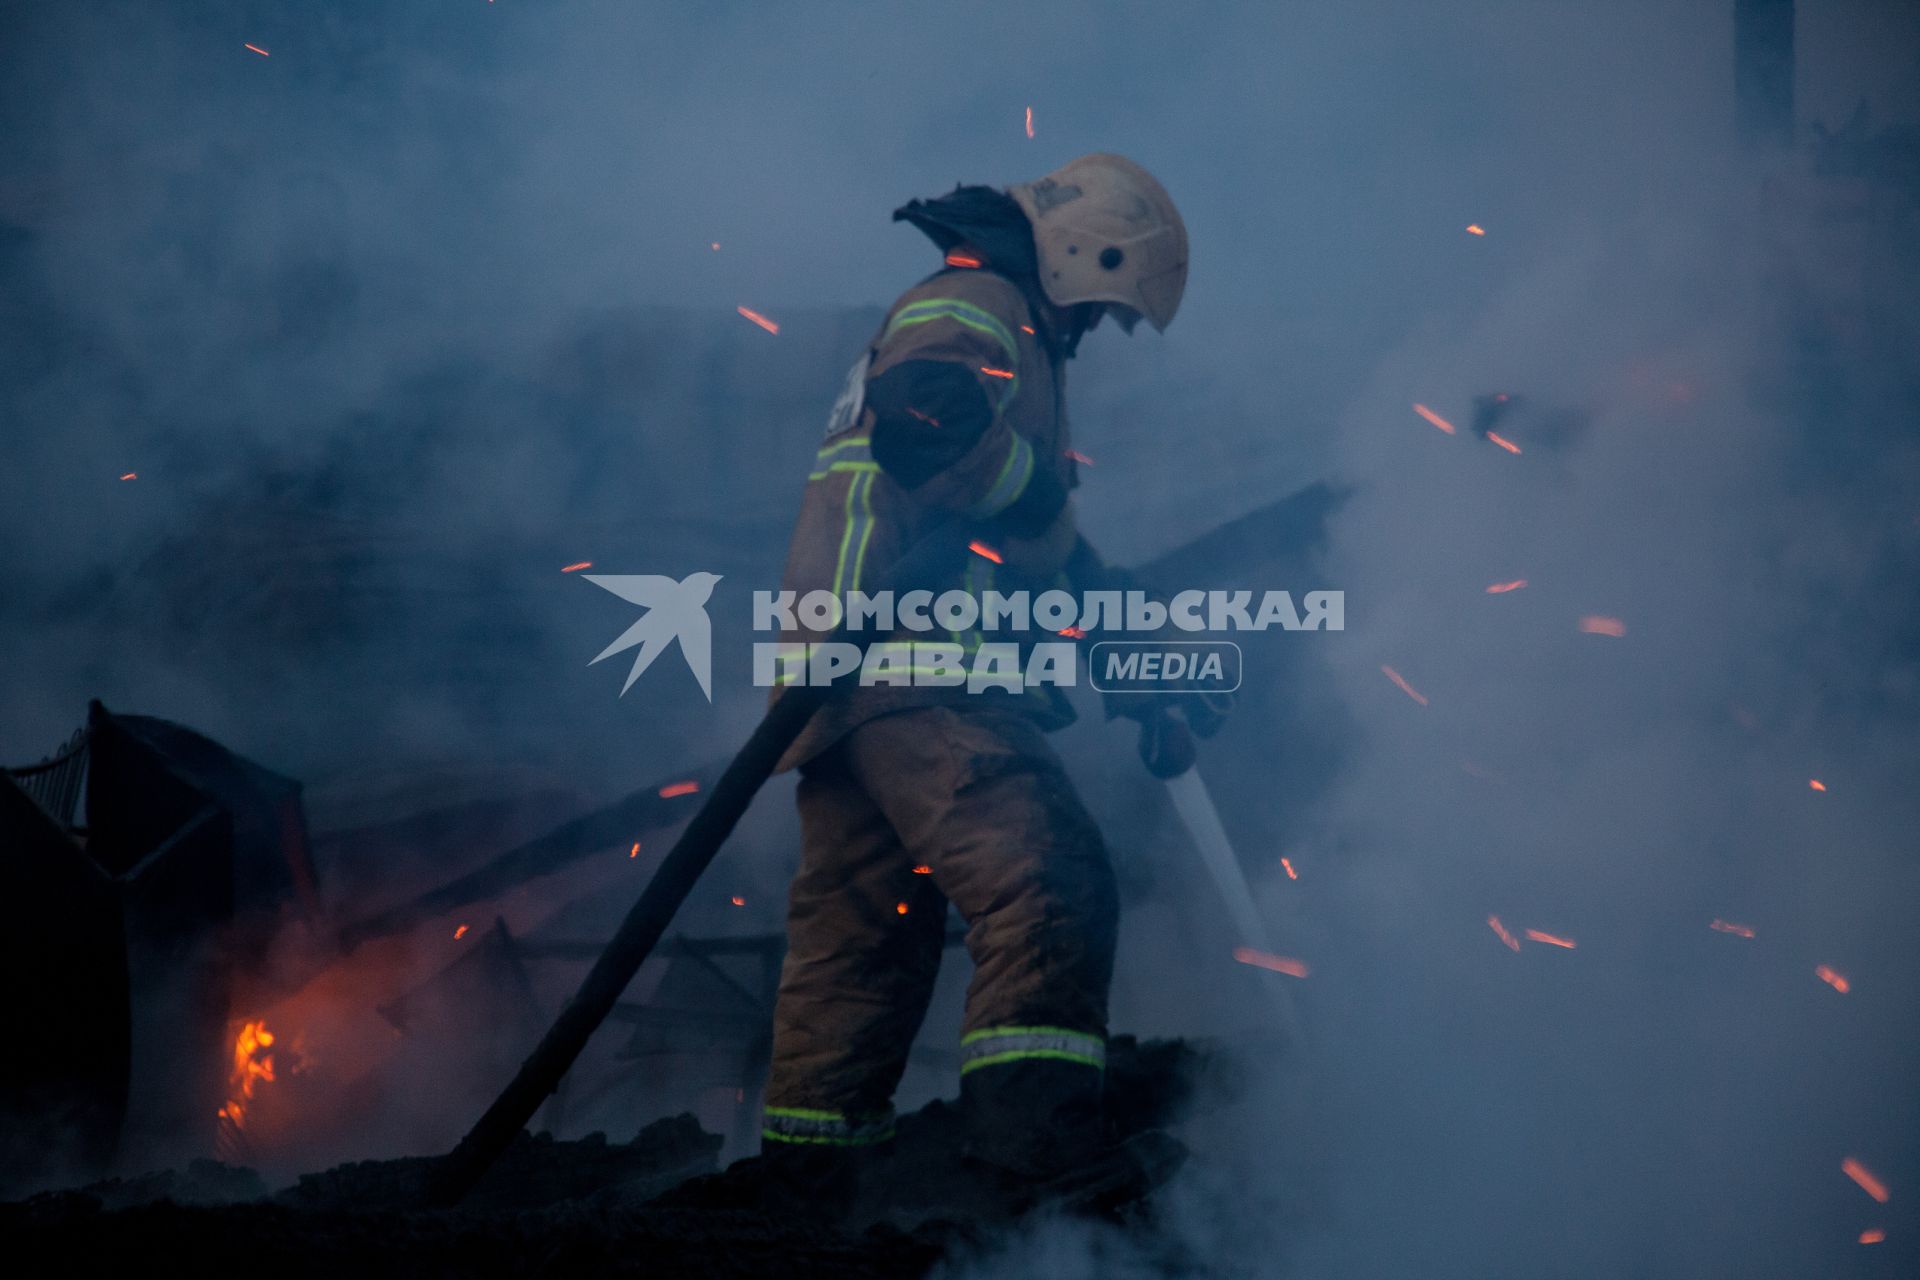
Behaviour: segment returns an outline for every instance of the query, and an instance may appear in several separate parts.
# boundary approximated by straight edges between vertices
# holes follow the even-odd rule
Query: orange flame
[[[1283,868],[1289,879],[1297,881],[1298,877],[1297,873],[1289,858],[1283,856],[1280,861]]]
[[[996,565],[1004,563],[1003,557],[998,551],[982,541],[976,540],[969,543],[969,550],[975,554],[987,559]]]
[[[696,793],[700,790],[699,782],[692,780],[686,780],[662,785],[657,794],[662,798],[673,798],[683,795]]]
[[[1486,920],[1489,926],[1509,949],[1515,952],[1520,951],[1520,942],[1509,932],[1496,915],[1489,915]]]
[[[1385,675],[1405,693],[1420,705],[1424,706],[1428,705],[1428,699],[1416,690],[1396,671],[1390,666],[1384,665],[1380,668]]]
[[[260,1081],[273,1082],[275,1078],[273,1054],[267,1052],[275,1042],[275,1036],[266,1028],[263,1020],[244,1021],[234,1040],[229,1088],[231,1095],[217,1114],[228,1121],[236,1130],[244,1129],[248,1111]]]
[[[1300,960],[1261,951],[1245,946],[1236,946],[1232,954],[1236,961],[1298,978],[1307,977],[1310,971],[1308,966]]]
[[[1843,1160],[1841,1170],[1875,1201],[1885,1204],[1889,1199],[1889,1194],[1884,1184],[1856,1158],[1849,1156]]]
[[[1483,228],[1476,224],[1468,224],[1465,229],[1467,233],[1478,236],[1483,236],[1486,234]]]
[[[1620,619],[1602,615],[1588,615],[1581,618],[1579,624],[1579,630],[1584,633],[1619,637],[1624,635],[1626,631],[1625,625]]]
[[[737,306],[737,313],[771,334],[777,334],[779,330],[779,325],[765,316],[744,306]]]
[[[1529,585],[1527,579],[1518,579],[1508,582],[1491,584],[1484,589],[1486,594],[1499,594],[1525,588]]]
[[[561,572],[566,573],[570,573],[592,567],[592,561],[584,561],[571,564],[563,567]]]
[[[1726,921],[1722,919],[1716,918],[1710,922],[1709,927],[1713,930],[1750,939],[1755,937],[1755,930],[1751,927]]]
[[[1850,982],[1846,977],[1827,965],[1823,964],[1816,967],[1816,976],[1842,994],[1850,992]]]
[[[1430,423],[1451,436],[1456,433],[1455,427],[1445,419],[1422,404],[1414,402],[1413,407],[1414,411]]]
[[[1512,454],[1518,455],[1523,452],[1519,447],[1493,431],[1489,430],[1486,434],[1486,439]]]
[[[1576,944],[1573,940],[1560,937],[1530,928],[1524,931],[1524,936],[1529,940],[1568,949],[1575,949]]]

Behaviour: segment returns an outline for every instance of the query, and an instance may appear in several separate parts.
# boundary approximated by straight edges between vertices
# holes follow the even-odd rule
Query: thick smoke
[[[89,698],[189,722],[313,786],[351,826],[379,774],[397,792],[440,765],[584,804],[725,753],[758,706],[721,646],[714,710],[669,676],[615,701],[622,662],[584,666],[627,619],[559,566],[587,558],[614,572],[726,571],[726,590],[771,585],[821,413],[880,307],[931,263],[887,210],[960,181],[1012,182],[1094,148],[1128,152],[1159,173],[1186,211],[1196,264],[1184,312],[1168,336],[1095,334],[1071,374],[1085,526],[1115,559],[1140,560],[1320,478],[1350,485],[1316,582],[1348,591],[1347,630],[1311,650],[1345,722],[1323,792],[1271,796],[1271,765],[1313,726],[1239,722],[1205,766],[1286,951],[1306,958],[1304,1052],[1254,1049],[1235,1098],[1197,1121],[1174,1215],[1193,1257],[1270,1274],[1833,1274],[1854,1264],[1861,1229],[1914,1230],[1901,1190],[1920,1184],[1910,1089],[1920,1052],[1910,1015],[1915,656],[1913,185],[1874,131],[1920,120],[1916,19],[1891,2],[1799,5],[1800,118],[1841,128],[1864,97],[1871,115],[1827,160],[1743,155],[1734,135],[1731,4],[1244,5],[1184,16],[1163,5],[638,8],[609,2],[272,5],[43,5],[10,14],[0,101],[0,414],[0,758],[21,763],[64,739]],[[1245,1036],[1263,1021],[1252,977],[1191,940],[1220,928],[1176,826],[1137,804],[1138,766],[1094,713],[1062,742],[1121,846],[1161,890],[1131,913],[1116,1000],[1124,1030]],[[736,887],[770,928],[793,841],[782,792],[768,796],[695,917],[711,927]],[[1165,1263],[1099,1231],[1030,1233],[976,1265],[985,1274],[1119,1274]],[[649,862],[539,891],[513,921],[593,936]],[[1896,1188],[1883,1208],[1839,1173],[1851,1154]],[[467,1111],[453,1105],[407,1137],[430,1150]],[[766,336],[732,313],[744,304],[783,322]],[[953,1022],[951,973],[928,1042]],[[1284,808],[1286,840],[1249,818]]]

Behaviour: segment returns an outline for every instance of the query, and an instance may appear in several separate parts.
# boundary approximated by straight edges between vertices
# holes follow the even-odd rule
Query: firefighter
[[[789,948],[779,987],[762,1144],[775,1180],[827,1212],[893,1137],[892,1097],[934,987],[949,901],[963,918],[974,968],[958,1050],[969,1168],[1013,1193],[1096,1172],[1108,1160],[1101,1111],[1107,1006],[1118,914],[1115,880],[1099,832],[1043,735],[1073,718],[1059,691],[1040,687],[1020,694],[922,686],[870,686],[837,691],[781,763],[797,769],[804,850],[789,898]],[[1001,563],[974,556],[958,586],[977,592],[1061,585],[1066,569],[1085,586],[1070,494],[1077,481],[1064,409],[1063,368],[1084,335],[1110,316],[1130,333],[1140,318],[1163,331],[1179,307],[1187,273],[1187,234],[1174,204],[1153,176],[1122,156],[1095,153],[1009,191],[970,185],[894,212],[931,238],[945,264],[898,299],[847,379],[809,477],[782,584],[795,592],[879,590],[886,567],[944,517],[988,522]],[[950,637],[965,650],[982,642],[977,632]],[[786,640],[821,639],[801,628]]]

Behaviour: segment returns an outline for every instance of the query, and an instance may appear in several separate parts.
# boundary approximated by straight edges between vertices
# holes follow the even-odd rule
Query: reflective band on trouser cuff
[[[891,1110],[879,1116],[861,1120],[851,1120],[843,1113],[832,1111],[768,1106],[764,1110],[762,1139],[784,1143],[838,1146],[860,1146],[878,1144],[894,1137],[894,1117]]]
[[[941,319],[948,319],[992,337],[1002,346],[1017,373],[1018,345],[1012,334],[1000,320],[991,313],[977,306],[956,298],[928,298],[909,304],[898,311],[883,333],[883,340],[904,328]]]
[[[996,479],[986,495],[965,512],[972,519],[987,519],[999,514],[1013,504],[1024,492],[1033,474],[1035,459],[1032,447],[1023,436],[1013,433],[1008,456]]]
[[[962,1075],[982,1067],[1020,1060],[1046,1059],[1073,1062],[1103,1070],[1105,1061],[1104,1039],[1099,1036],[1060,1028],[1027,1026],[986,1028],[969,1033],[962,1038]]]

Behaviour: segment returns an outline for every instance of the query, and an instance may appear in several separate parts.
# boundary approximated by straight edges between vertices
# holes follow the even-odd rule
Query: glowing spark
[[[1579,624],[1579,630],[1584,633],[1619,637],[1624,635],[1626,631],[1625,625],[1620,619],[1602,615],[1588,615],[1581,618]]]
[[[1809,779],[1809,788],[1817,792],[1825,792],[1827,789],[1826,785],[1819,779]]]
[[[263,57],[269,57],[270,55],[268,51],[250,43],[246,43],[243,47]]]
[[[1575,949],[1576,944],[1573,940],[1559,937],[1537,930],[1530,928],[1524,931],[1524,936],[1529,940],[1568,949]]]
[[[1885,1186],[1855,1158],[1850,1156],[1843,1160],[1841,1170],[1875,1201],[1885,1204],[1889,1200],[1889,1194]]]
[[[1420,705],[1424,706],[1428,705],[1428,699],[1416,690],[1396,671],[1390,666],[1382,665],[1381,670],[1389,679],[1405,693]]]
[[[1309,969],[1305,963],[1297,959],[1268,953],[1244,946],[1235,946],[1232,957],[1238,962],[1299,978],[1308,977]]]
[[[1751,939],[1755,937],[1755,932],[1752,927],[1730,922],[1717,918],[1710,922],[1709,926],[1712,930],[1735,935],[1744,938]]]
[[[980,259],[956,251],[948,253],[945,257],[946,265],[963,268],[978,268],[983,265]]]
[[[896,904],[896,913],[903,916],[909,913],[909,906],[906,902],[902,901]]]
[[[740,306],[735,309],[742,316],[771,334],[777,334],[779,330],[779,325],[761,314],[744,306]]]
[[[736,895],[730,898],[731,904],[736,907],[745,907],[745,897]]]
[[[924,864],[913,867],[913,874],[920,875],[931,875],[931,866]]]
[[[1081,465],[1092,466],[1096,465],[1091,457],[1077,450],[1067,449],[1064,455],[1069,459]]]
[[[1483,228],[1476,224],[1469,224],[1465,229],[1467,233],[1478,236],[1483,236],[1486,234]]]
[[[1072,625],[1057,632],[1064,637],[1076,640],[1085,638],[1087,632],[1082,628],[1076,625]]]
[[[1025,129],[1026,137],[1030,139],[1034,138],[1033,110],[1031,106],[1025,108]]]
[[[120,478],[120,480],[125,481],[134,480],[138,478],[136,472],[129,472],[124,474]]]
[[[1525,588],[1529,585],[1527,579],[1518,579],[1508,582],[1491,584],[1484,589],[1486,594],[1499,594]]]
[[[1281,864],[1289,879],[1297,881],[1298,877],[1297,873],[1289,858],[1281,857]]]
[[[1509,949],[1515,952],[1520,951],[1520,943],[1506,928],[1496,915],[1489,915],[1487,922],[1489,926]]]
[[[630,858],[636,858],[641,848],[641,843],[637,840],[631,847],[629,855]]]
[[[710,251],[719,251],[720,247],[721,247],[719,242],[710,242]]]
[[[1885,1239],[1885,1233],[1883,1229],[1874,1228],[1862,1232],[1858,1238],[1858,1242],[1864,1245],[1882,1243]]]
[[[1822,964],[1816,967],[1816,976],[1842,994],[1850,992],[1850,982],[1846,977],[1827,965]]]
[[[987,559],[996,565],[1004,563],[1003,556],[998,551],[982,541],[976,540],[969,543],[969,550],[975,554]]]
[[[658,795],[662,798],[673,798],[684,795],[696,793],[700,790],[699,782],[692,780],[685,780],[664,785],[658,791]]]
[[[463,937],[470,927],[465,924],[461,924],[456,929],[453,937],[457,940]]]
[[[1519,447],[1493,431],[1489,430],[1486,434],[1486,439],[1512,454],[1518,455],[1523,452]]]
[[[1455,434],[1455,427],[1445,419],[1422,404],[1416,403],[1412,405],[1413,410],[1430,423],[1447,434],[1451,435]]]
[[[994,368],[982,365],[980,372],[989,376],[1006,379],[1011,379],[1015,377],[1014,371]]]
[[[573,563],[563,567],[561,572],[566,573],[571,573],[591,567],[593,562],[589,561]]]

